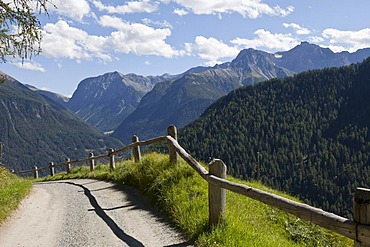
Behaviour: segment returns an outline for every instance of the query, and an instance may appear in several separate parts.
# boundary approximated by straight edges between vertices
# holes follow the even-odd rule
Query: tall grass
[[[149,198],[155,202],[164,213],[168,215],[175,225],[181,229],[190,239],[194,240],[197,246],[300,246],[353,246],[352,241],[344,237],[337,235],[315,225],[303,221],[298,218],[268,206],[264,204],[231,192],[227,192],[227,202],[226,219],[216,226],[208,228],[208,214],[207,183],[182,160],[177,164],[168,163],[168,156],[153,153],[144,156],[140,163],[135,163],[130,160],[119,163],[115,171],[110,172],[107,165],[98,165],[95,171],[90,172],[88,167],[82,167],[74,168],[71,174],[60,173],[53,177],[48,177],[42,180],[70,178],[92,178],[106,180],[133,186],[144,192]],[[258,183],[242,181],[228,176],[229,180],[272,192],[282,196],[288,196],[280,192],[268,188]]]
[[[30,192],[32,185],[31,180],[21,178],[11,173],[5,169],[0,167],[0,224],[2,224],[5,219],[11,212],[17,208],[21,200]]]

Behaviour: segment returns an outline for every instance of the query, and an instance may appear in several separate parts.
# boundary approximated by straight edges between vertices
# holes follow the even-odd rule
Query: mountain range
[[[115,139],[104,136],[95,128],[80,119],[72,112],[49,98],[34,91],[7,75],[0,73],[6,82],[0,84],[0,142],[4,144],[3,153],[3,162],[7,167],[17,170],[29,169],[35,165],[39,166],[46,166],[50,161],[59,162],[63,161],[68,157],[72,159],[87,157],[89,152],[93,150],[96,154],[103,152],[107,152],[107,148],[115,148],[119,147],[123,144]]]
[[[283,78],[294,74],[303,71],[328,67],[348,65],[353,62],[359,62],[370,55],[370,49],[359,50],[355,53],[341,52],[343,53],[334,53],[330,49],[317,46],[303,41],[301,44],[289,51],[273,54],[252,49],[242,50],[235,59],[230,62],[212,67],[198,67],[190,70],[181,75],[178,79],[160,82],[156,85],[152,91],[145,95],[135,111],[129,115],[115,131],[112,136],[126,143],[128,143],[132,135],[137,135],[143,139],[165,134],[168,125],[173,124],[180,128],[193,121],[198,118],[209,105],[219,98],[240,87],[240,86],[252,84],[273,78]]]
[[[124,75],[118,72],[112,72],[96,77],[88,78],[80,82],[71,99],[67,102],[58,101],[89,123],[93,125],[103,132],[113,132],[112,136],[126,143],[130,142],[132,135],[137,135],[142,139],[164,134],[168,125],[173,124],[180,128],[198,118],[211,103],[235,89],[243,86],[278,77],[283,78],[303,71],[342,66],[361,61],[370,55],[370,48],[359,50],[354,53],[345,52],[335,53],[328,48],[324,48],[307,42],[303,42],[289,51],[273,53],[274,54],[252,49],[246,49],[241,51],[236,58],[229,62],[211,67],[196,67],[178,75],[165,74],[161,76],[141,76],[133,74]]]

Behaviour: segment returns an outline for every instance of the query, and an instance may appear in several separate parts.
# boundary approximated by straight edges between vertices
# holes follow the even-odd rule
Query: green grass
[[[20,202],[30,191],[32,187],[32,182],[28,179],[23,179],[11,173],[4,168],[0,168],[0,224],[2,224],[6,217],[14,210],[19,206]]]
[[[167,214],[174,224],[178,227],[199,246],[312,246],[353,246],[353,242],[346,238],[330,232],[317,226],[301,220],[293,216],[243,196],[227,191],[227,204],[226,219],[210,229],[208,225],[208,212],[207,183],[182,160],[177,164],[170,164],[167,156],[153,153],[144,156],[139,164],[130,160],[119,163],[115,171],[111,173],[107,165],[98,165],[95,171],[90,172],[88,167],[77,167],[73,169],[71,174],[61,173],[53,177],[47,177],[38,181],[72,178],[92,178],[111,181],[117,183],[130,185],[142,191],[159,206],[162,211]],[[228,177],[232,181],[244,184],[280,195],[292,198],[280,192],[273,190],[255,182],[247,182]]]

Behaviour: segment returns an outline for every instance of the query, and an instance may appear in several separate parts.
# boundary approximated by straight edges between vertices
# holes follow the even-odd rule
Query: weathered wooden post
[[[356,239],[354,245],[356,247],[370,247],[370,236],[366,236],[362,230],[362,229],[366,227],[368,228],[370,225],[370,189],[362,188],[357,188],[354,196],[353,205],[354,221],[358,224],[356,228]]]
[[[141,158],[141,154],[140,147],[138,146],[134,147],[133,148],[133,153],[135,161],[136,162],[140,162]],[[132,143],[134,143],[139,142],[139,136],[138,138],[135,134],[132,138]]]
[[[113,170],[115,169],[115,160],[114,149],[112,148],[110,148],[108,154],[110,161],[110,169]]]
[[[67,174],[71,173],[72,166],[71,165],[70,160],[71,162],[70,158],[66,158],[65,160],[66,164],[66,170]]]
[[[51,162],[49,163],[50,175],[53,176],[55,175],[54,164],[55,163]]]
[[[173,163],[177,163],[178,161],[178,155],[175,148],[174,148],[173,144],[169,141],[168,140],[169,157],[170,162]],[[168,134],[169,135],[176,140],[177,140],[177,129],[174,125],[170,125],[167,130]]]
[[[89,152],[90,167],[90,172],[94,171],[95,167],[94,153],[93,155],[92,151],[90,154]]]
[[[217,224],[221,219],[221,218],[225,216],[226,210],[226,190],[217,185],[212,184],[208,182],[208,192],[209,214],[209,224],[212,225]],[[219,159],[213,159],[209,165],[209,174],[225,179],[226,177],[226,172],[227,168],[223,161]]]
[[[34,172],[33,170],[34,178],[37,179],[38,179],[39,175],[38,174],[38,170],[37,166],[34,166]]]

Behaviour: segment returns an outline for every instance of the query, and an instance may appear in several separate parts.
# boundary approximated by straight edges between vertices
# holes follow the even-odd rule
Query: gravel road
[[[51,247],[80,246],[130,246],[134,247],[149,246],[179,246],[192,246],[186,239],[167,223],[153,207],[145,200],[140,192],[126,186],[117,186],[111,183],[101,181],[84,179],[68,180],[51,182],[35,183],[32,193],[23,201],[19,209],[10,217],[4,223],[0,228],[0,246],[7,247],[25,246],[30,247],[46,246]]]

